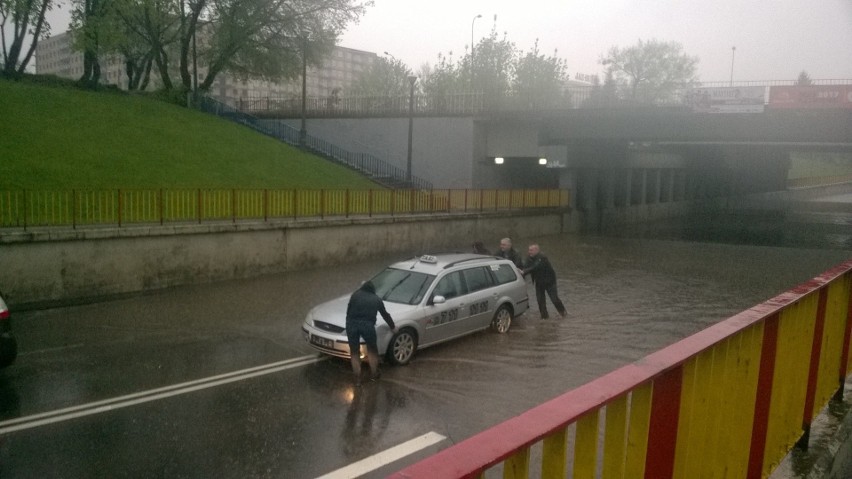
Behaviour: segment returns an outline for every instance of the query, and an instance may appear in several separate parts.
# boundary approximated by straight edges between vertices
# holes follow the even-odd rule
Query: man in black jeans
[[[346,330],[350,351],[350,358],[356,383],[360,385],[361,375],[360,341],[362,337],[366,344],[368,362],[371,370],[371,380],[379,379],[377,337],[375,328],[378,312],[393,331],[396,332],[396,328],[391,316],[386,310],[383,301],[376,293],[375,286],[368,280],[355,292],[351,296],[348,304],[346,318]]]
[[[549,317],[546,305],[545,294],[546,293],[562,318],[566,317],[566,311],[564,306],[558,295],[557,290],[556,275],[554,270],[547,257],[541,252],[538,244],[534,243],[529,246],[528,251],[529,257],[527,262],[523,271],[524,276],[530,275],[535,286],[537,300],[542,320]]]

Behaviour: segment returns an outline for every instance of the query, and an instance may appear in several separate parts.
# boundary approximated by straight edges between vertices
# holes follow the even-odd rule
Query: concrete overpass
[[[722,114],[696,113],[685,107],[649,107],[481,112],[464,116],[416,115],[413,120],[412,155],[413,173],[431,182],[437,188],[570,188],[574,193],[574,204],[582,211],[661,203],[713,196],[785,189],[791,151],[823,151],[852,152],[852,109],[768,110],[762,113]],[[305,120],[308,133],[348,149],[368,153],[404,168],[407,159],[408,117],[331,118],[325,115]],[[266,119],[299,128],[300,119]],[[546,165],[539,165],[540,157],[548,160]],[[505,159],[501,165],[494,162],[497,157]]]

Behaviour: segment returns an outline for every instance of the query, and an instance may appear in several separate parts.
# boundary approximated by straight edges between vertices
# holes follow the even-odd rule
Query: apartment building
[[[378,57],[376,53],[336,46],[327,60],[321,67],[309,67],[307,71],[306,94],[310,97],[329,97],[336,91],[341,92],[352,86],[363,73],[368,71]],[[210,96],[233,104],[241,99],[263,97],[286,98],[297,98],[301,96],[302,82],[300,76],[281,83],[254,79],[243,80],[223,72],[217,76],[209,91]],[[41,74],[51,74],[70,79],[79,78],[83,72],[83,53],[72,49],[72,36],[68,33],[63,33],[40,41],[36,50],[36,73]],[[101,60],[101,83],[115,86],[124,89],[128,88],[123,59],[118,55],[106,55]],[[156,89],[160,78],[152,71],[150,89]],[[207,69],[199,64],[199,79],[203,79]]]

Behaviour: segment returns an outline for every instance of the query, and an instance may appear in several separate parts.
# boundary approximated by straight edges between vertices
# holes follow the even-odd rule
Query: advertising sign
[[[769,106],[773,109],[821,109],[852,108],[852,85],[821,85],[817,86],[776,86],[770,87]]]
[[[755,87],[729,87],[707,88],[695,88],[688,91],[686,98],[687,105],[691,106],[694,112],[709,113],[760,113],[764,111],[766,87],[760,86]]]

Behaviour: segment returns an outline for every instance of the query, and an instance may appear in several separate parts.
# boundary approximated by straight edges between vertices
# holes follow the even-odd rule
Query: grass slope
[[[147,98],[126,94],[89,92],[67,88],[47,87],[0,79],[0,189],[141,188],[257,188],[286,189],[347,188],[356,189],[377,188],[376,184],[356,173],[252,131],[245,127],[205,114]]]

